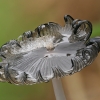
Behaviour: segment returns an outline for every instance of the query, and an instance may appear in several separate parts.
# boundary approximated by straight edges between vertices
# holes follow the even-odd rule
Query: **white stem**
[[[62,84],[60,79],[52,79],[52,82],[53,86],[56,99],[57,100],[66,100],[65,94],[63,90]]]

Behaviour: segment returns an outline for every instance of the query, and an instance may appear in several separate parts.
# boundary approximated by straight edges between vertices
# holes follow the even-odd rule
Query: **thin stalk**
[[[56,99],[57,100],[66,100],[65,94],[63,89],[62,84],[60,79],[52,79],[52,82],[53,86]]]

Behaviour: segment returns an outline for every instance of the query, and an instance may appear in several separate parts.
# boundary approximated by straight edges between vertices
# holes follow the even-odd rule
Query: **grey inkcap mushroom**
[[[33,31],[29,31],[25,32],[20,36],[19,36],[17,40],[11,40],[5,44],[1,46],[0,51],[0,81],[7,82],[18,85],[22,84],[31,85],[35,83],[43,82],[47,82],[51,79],[53,79],[52,81],[56,98],[56,100],[66,100],[62,86],[61,81],[56,79],[58,77],[62,77],[67,75],[71,75],[79,71],[93,62],[93,61],[96,57],[100,51],[100,37],[98,37],[90,39],[90,38],[92,31],[92,25],[89,21],[85,20],[74,19],[69,15],[65,15],[64,19],[65,21],[65,26],[63,27],[56,23],[52,22],[47,23],[39,26]]]
[[[91,64],[98,54],[100,50],[100,37],[91,39],[90,38],[92,31],[92,25],[89,21],[85,20],[74,19],[70,16],[66,14],[64,18],[65,22],[65,26],[63,27],[56,23],[52,22],[47,23],[39,26],[33,31],[29,31],[25,32],[16,40],[11,40],[5,44],[1,46],[0,51],[0,56],[1,60],[0,65],[0,81],[3,81],[19,85],[20,84],[25,84],[30,85],[36,83],[43,82],[47,82],[51,79],[64,76],[73,74],[74,73],[79,71],[88,65]]]

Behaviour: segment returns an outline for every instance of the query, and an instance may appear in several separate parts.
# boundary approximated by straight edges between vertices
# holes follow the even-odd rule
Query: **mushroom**
[[[90,39],[90,38],[92,31],[92,25],[89,21],[85,20],[74,19],[69,15],[65,15],[64,18],[65,22],[65,26],[63,27],[56,23],[52,22],[46,23],[39,26],[33,31],[29,31],[25,32],[20,36],[19,36],[17,40],[11,40],[5,44],[1,46],[0,51],[0,60],[1,58],[0,67],[0,81],[7,82],[18,85],[24,85],[22,84],[31,85],[37,83],[43,82],[47,82],[52,79],[52,81],[56,98],[56,100],[66,100],[61,83],[60,79],[56,79],[67,75],[71,75],[81,70],[88,65],[92,63],[98,54],[100,50],[100,37]]]

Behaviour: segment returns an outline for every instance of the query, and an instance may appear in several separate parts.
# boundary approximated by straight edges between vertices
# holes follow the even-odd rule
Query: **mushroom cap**
[[[98,54],[100,49],[98,44],[96,41],[90,42],[90,38],[92,31],[92,25],[89,21],[76,19],[75,20],[69,15],[65,15],[64,18],[65,22],[65,26],[63,27],[56,23],[52,22],[47,23],[39,26],[33,31],[29,31],[25,32],[20,36],[19,36],[17,40],[11,40],[5,44],[1,46],[0,51],[0,56],[1,60],[0,65],[0,81],[3,81],[19,85],[20,84],[25,84],[30,85],[35,83],[44,82],[48,82],[50,79],[64,76],[73,74],[74,73],[79,71],[88,65],[92,63],[95,58]]]

